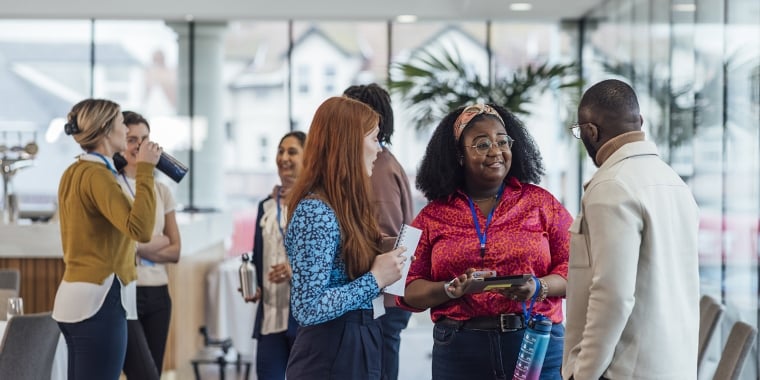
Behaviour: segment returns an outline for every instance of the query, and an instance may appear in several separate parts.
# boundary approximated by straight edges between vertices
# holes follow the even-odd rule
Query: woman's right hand
[[[406,251],[406,247],[400,247],[398,248],[380,255],[376,256],[370,271],[372,273],[381,289],[386,287],[401,279],[401,271],[407,258],[402,254]]]
[[[144,141],[138,149],[137,158],[137,162],[147,162],[156,165],[159,159],[162,152],[162,148],[156,143],[151,141]]]
[[[465,273],[458,276],[445,283],[448,298],[459,298],[466,294],[474,280],[472,274],[476,271],[474,268],[470,268],[465,271]]]
[[[259,287],[257,287],[256,294],[252,297],[244,298],[245,302],[258,302],[261,296],[261,288]],[[238,288],[238,290],[242,295],[242,289]]]

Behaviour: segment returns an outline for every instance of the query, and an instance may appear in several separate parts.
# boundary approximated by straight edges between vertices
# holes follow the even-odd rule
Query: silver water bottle
[[[257,284],[256,283],[256,274],[255,267],[252,263],[248,255],[244,253],[242,256],[242,262],[239,268],[240,284],[241,291],[244,298],[246,299],[254,297],[256,293]]]

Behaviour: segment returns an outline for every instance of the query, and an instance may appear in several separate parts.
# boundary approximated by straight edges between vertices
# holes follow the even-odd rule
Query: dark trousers
[[[71,323],[58,322],[59,327],[66,341],[68,349],[68,380],[118,380],[121,373],[126,350],[127,332],[125,311],[121,303],[120,284],[118,279],[114,276],[114,281],[101,307],[95,315],[81,322]]]
[[[455,327],[435,324],[433,335],[434,339],[432,373],[433,380],[489,379],[508,380],[512,379],[517,359],[524,333],[523,329],[512,332],[505,332],[459,329]],[[540,380],[561,380],[560,368],[561,364],[564,339],[564,326],[560,324],[554,324],[551,331],[550,340],[540,376]]]
[[[383,338],[383,350],[382,354],[383,380],[395,380],[398,378],[400,337],[401,330],[405,329],[411,316],[411,312],[395,307],[387,307],[384,315],[379,318],[381,323]]]
[[[124,370],[128,379],[141,380],[158,380],[161,374],[171,314],[171,300],[167,285],[161,286],[137,286],[137,302],[138,320],[128,320],[128,340]]]
[[[284,332],[265,335],[261,335],[257,340],[256,361],[256,371],[258,379],[277,380],[284,380],[289,356],[295,340],[295,336],[291,336]]]
[[[288,379],[307,380],[341,380],[350,379],[381,380],[382,348],[382,334],[379,320],[373,319],[373,310],[355,310],[347,313],[333,320],[316,325],[299,327],[294,345],[289,359],[286,373]]]

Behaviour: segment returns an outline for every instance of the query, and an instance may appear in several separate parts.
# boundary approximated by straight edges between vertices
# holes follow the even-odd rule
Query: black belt
[[[501,314],[496,316],[482,317],[477,317],[466,320],[460,321],[444,318],[436,323],[446,326],[456,327],[458,329],[492,331],[511,332],[526,328],[523,315],[519,314]]]

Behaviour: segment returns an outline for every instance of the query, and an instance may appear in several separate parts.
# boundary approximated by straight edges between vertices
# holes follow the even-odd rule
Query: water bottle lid
[[[544,315],[540,314],[535,314],[537,315],[532,316],[528,324],[529,327],[535,330],[543,332],[550,332],[552,327],[552,321]]]
[[[243,253],[241,257],[243,262],[247,262],[249,261],[249,257],[247,253]]]

